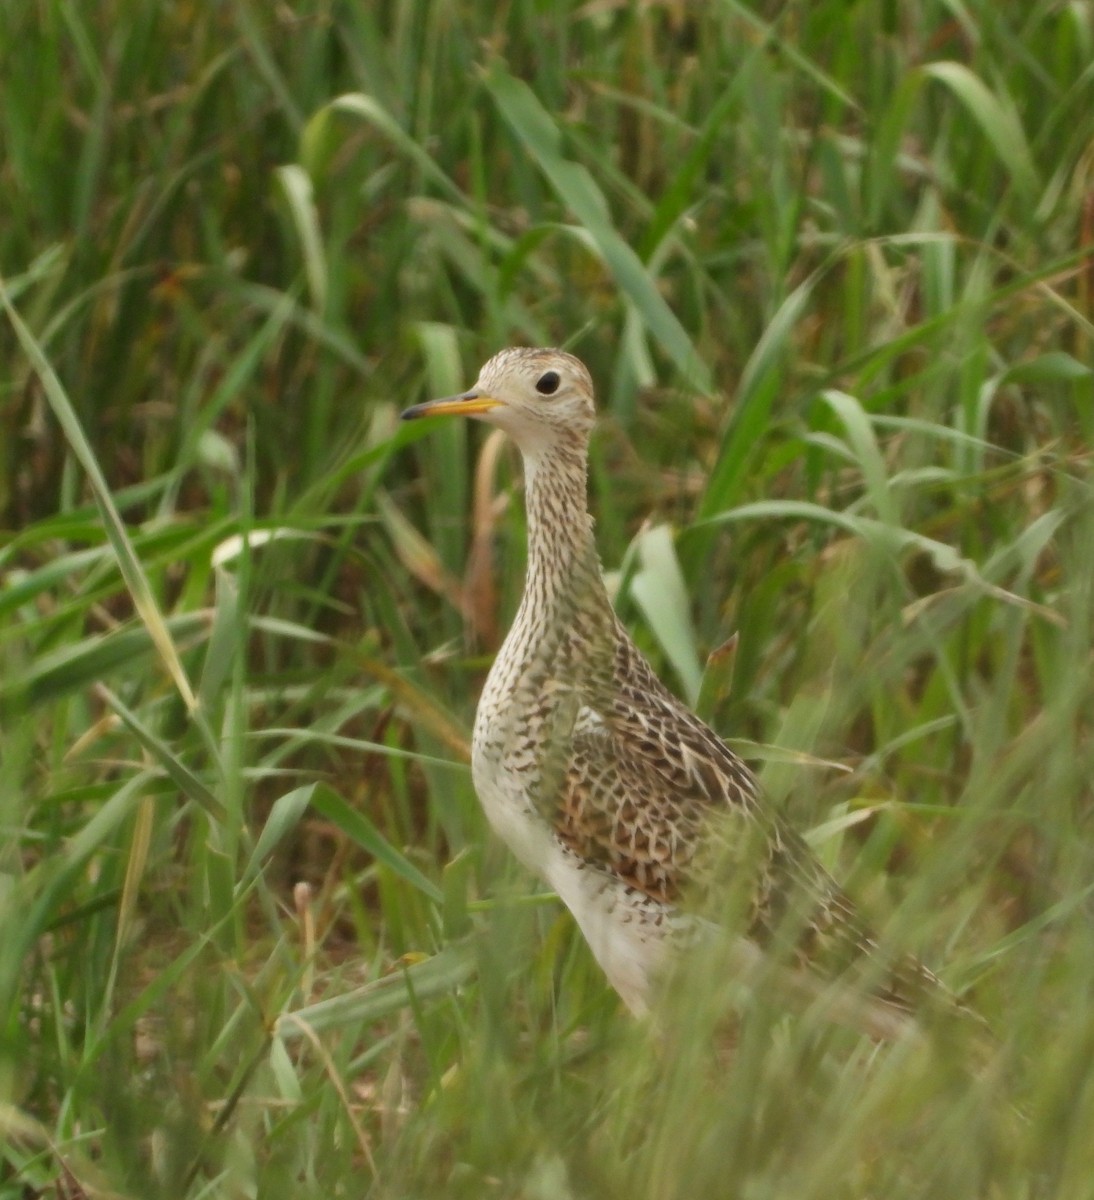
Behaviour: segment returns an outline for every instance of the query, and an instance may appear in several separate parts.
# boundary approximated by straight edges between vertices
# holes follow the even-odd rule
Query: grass
[[[1094,27],[1083,3],[586,5],[386,3],[167,5],[134,0],[92,7],[51,2],[0,8],[0,276],[0,828],[0,1196],[808,1196],[1086,1197],[1094,1161],[1091,879],[1094,340]],[[555,900],[540,895],[485,833],[465,763],[477,689],[519,594],[524,536],[514,456],[475,428],[401,429],[401,407],[466,385],[489,353],[511,342],[568,345],[594,370],[603,410],[589,497],[620,611],[663,675],[699,706],[761,768],[766,787],[870,911],[887,944],[918,950],[989,1019],[1000,1044],[977,1073],[960,1069],[968,1047],[882,1048],[781,1005],[771,981],[742,995],[733,1055],[709,1053],[725,981],[705,962],[653,1032],[626,1019]]]

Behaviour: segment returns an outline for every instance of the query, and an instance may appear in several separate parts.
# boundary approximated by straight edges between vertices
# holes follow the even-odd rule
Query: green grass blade
[[[1021,199],[1028,204],[1036,203],[1042,189],[1033,158],[1020,118],[1010,98],[1000,91],[993,92],[970,68],[959,62],[933,62],[922,68],[926,75],[939,81],[951,90],[977,123],[1008,171]]]
[[[442,890],[431,881],[388,841],[374,824],[362,813],[354,809],[334,791],[324,785],[318,785],[311,797],[312,806],[354,842],[439,906],[443,900]]]
[[[304,169],[292,163],[278,168],[276,176],[287,201],[294,226],[299,238],[313,308],[319,313],[326,311],[328,288],[327,270],[318,212],[316,208],[311,181]]]
[[[866,492],[879,519],[888,524],[898,524],[898,515],[881,452],[870,421],[860,402],[847,394],[827,389],[820,396],[838,416],[845,428],[856,459],[861,469]]]
[[[739,492],[743,466],[767,427],[776,398],[774,385],[780,361],[786,352],[796,325],[808,305],[817,276],[813,275],[792,291],[782,302],[766,326],[746,364],[739,380],[731,414],[715,466],[710,475],[700,507],[700,516],[706,518],[729,506]]]
[[[204,783],[189,769],[163,740],[158,737],[125,705],[107,688],[101,685],[96,689],[108,705],[171,779],[175,782],[186,797],[194,801],[216,820],[221,821],[226,820],[226,813],[222,804]]]
[[[410,1008],[413,1003],[452,993],[473,975],[475,960],[471,947],[455,942],[439,953],[362,987],[281,1015],[276,1026],[277,1035],[287,1040],[298,1038],[306,1027],[318,1032],[348,1024],[378,1021],[402,1009]]]
[[[703,675],[695,640],[695,630],[688,616],[690,605],[684,579],[673,546],[671,530],[665,525],[640,532],[638,539],[638,554],[640,565],[630,580],[630,590],[674,669],[688,703],[694,706],[698,698]]]
[[[265,860],[282,841],[296,828],[311,802],[318,784],[312,783],[292,790],[276,799],[257,839],[248,862],[241,875],[237,892],[241,892],[260,872]]]
[[[645,265],[613,226],[607,201],[587,168],[563,156],[560,129],[528,85],[496,67],[485,76],[485,84],[499,112],[535,160],[558,197],[571,210],[592,241],[622,291],[642,317],[644,324],[689,384],[705,394],[712,389],[711,375],[686,331],[666,303]]]
[[[23,349],[38,376],[55,415],[73,452],[86,473],[102,517],[105,531],[138,614],[145,625],[163,663],[190,712],[196,712],[197,701],[173,640],[161,614],[140,560],[134,549],[93,450],[87,441],[78,418],[59,379],[35,338],[13,307],[1,277],[0,298]]]

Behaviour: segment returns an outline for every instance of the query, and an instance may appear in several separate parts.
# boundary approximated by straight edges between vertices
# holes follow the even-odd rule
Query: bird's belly
[[[529,798],[527,773],[474,747],[472,764],[474,784],[489,823],[522,863],[546,881],[570,911],[609,981],[631,1010],[640,1015],[649,1009],[651,988],[665,963],[673,930],[671,909],[627,884],[609,872],[585,862],[560,842],[546,818],[533,808]]]
[[[645,895],[610,874],[583,861],[557,842],[558,853],[551,865],[549,881],[574,916],[593,954],[612,986],[635,1015],[641,1016],[649,1011],[655,986],[669,962],[674,942],[674,914],[670,907]]]
[[[486,752],[476,736],[472,748],[472,776],[476,792],[490,825],[527,868],[543,875],[553,836],[547,823],[532,806],[527,789],[527,779],[517,766]]]

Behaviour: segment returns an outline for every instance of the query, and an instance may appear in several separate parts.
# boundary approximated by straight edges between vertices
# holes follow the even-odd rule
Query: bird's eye
[[[538,393],[545,396],[553,395],[557,391],[560,384],[560,377],[558,373],[554,371],[547,371],[536,380],[535,387]]]

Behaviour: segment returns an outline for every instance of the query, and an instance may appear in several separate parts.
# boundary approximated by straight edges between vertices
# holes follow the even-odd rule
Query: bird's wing
[[[901,1008],[942,985],[926,968],[908,956],[882,963],[878,946],[853,905],[799,835],[760,802],[758,783],[745,764],[697,717],[661,685],[633,646],[623,648],[636,658],[616,673],[612,690],[584,698],[574,715],[568,755],[552,819],[557,837],[585,862],[614,874],[655,899],[672,903],[684,895],[709,910],[708,897],[724,895],[727,883],[740,885],[744,934],[762,948],[778,945],[796,962],[830,978],[853,967],[866,968],[875,995]]]

